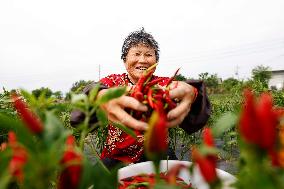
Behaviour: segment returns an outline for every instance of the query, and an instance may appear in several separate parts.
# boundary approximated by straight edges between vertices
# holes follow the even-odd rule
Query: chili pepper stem
[[[153,163],[154,164],[155,176],[156,183],[158,183],[160,180],[160,160],[154,160]]]

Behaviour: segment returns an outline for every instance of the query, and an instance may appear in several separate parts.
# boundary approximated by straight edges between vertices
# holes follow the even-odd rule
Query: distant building
[[[284,70],[274,70],[276,71],[272,71],[271,79],[270,79],[268,84],[269,86],[269,88],[274,89],[279,89],[277,90],[284,89]]]

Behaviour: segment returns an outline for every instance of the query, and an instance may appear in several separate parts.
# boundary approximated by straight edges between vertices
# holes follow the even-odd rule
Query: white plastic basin
[[[148,162],[145,162],[134,164],[129,165],[118,170],[118,180],[129,177],[137,175],[143,173],[149,174],[150,173],[154,173],[153,164],[151,161],[146,161]],[[194,187],[198,189],[209,189],[209,187],[200,174],[199,168],[195,168],[193,174],[189,174],[189,170],[183,169],[178,176],[183,179],[186,183],[192,183],[193,187]],[[229,186],[237,179],[234,176],[222,170],[218,169],[215,170],[217,170],[217,174],[224,184],[222,189],[231,189],[233,188]],[[160,164],[160,171],[163,172],[178,164],[183,164],[187,166],[191,165],[192,163],[187,161],[169,160],[162,160]]]

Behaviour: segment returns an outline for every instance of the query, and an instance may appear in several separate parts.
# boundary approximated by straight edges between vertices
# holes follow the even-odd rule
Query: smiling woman
[[[167,102],[172,102],[174,99],[179,102],[175,107],[168,104],[169,109],[165,113],[165,122],[167,127],[174,127],[179,126],[190,134],[202,128],[206,123],[210,113],[211,107],[207,97],[204,84],[200,81],[190,81],[186,82],[176,81],[172,82],[172,78],[166,77],[160,77],[153,75],[155,69],[155,65],[159,60],[159,49],[158,44],[151,34],[147,33],[143,27],[141,30],[135,31],[129,34],[126,38],[123,45],[121,59],[123,60],[127,73],[110,75],[100,80],[104,87],[97,93],[99,98],[112,87],[123,86],[127,86],[129,90],[127,94],[115,99],[109,101],[100,107],[106,112],[110,123],[116,122],[124,125],[134,130],[138,138],[134,138],[113,125],[109,123],[108,130],[108,134],[103,151],[100,157],[107,167],[112,167],[121,162],[129,163],[145,161],[148,159],[144,156],[144,132],[148,129],[147,118],[134,116],[130,112],[136,111],[145,114],[151,110],[151,106],[143,104],[144,100],[151,98],[151,103],[157,103],[158,96],[157,92],[153,93],[144,93],[142,90],[146,82],[155,84],[155,87],[166,92],[159,98],[167,98]],[[84,115],[79,111],[73,111],[71,115],[71,124],[75,125],[83,121]],[[177,159],[172,149],[168,149],[167,155],[169,159]],[[94,85],[90,85],[83,91],[87,94]],[[133,89],[135,93],[139,93],[141,98],[129,95],[133,93]],[[151,67],[153,69],[145,75],[145,71]],[[93,115],[92,121],[96,122],[96,115]],[[168,106],[161,104],[160,109]]]
[[[143,44],[138,44],[138,45],[131,48],[128,53],[124,62],[126,70],[127,70],[129,79],[133,82],[131,83],[136,83],[144,72],[146,70],[150,67],[154,65],[157,61],[156,62],[155,51],[152,47],[147,46]]]
[[[124,62],[126,70],[127,70],[129,79],[134,83],[136,83],[146,69],[153,65],[159,61],[159,49],[158,44],[152,36],[144,31],[143,27],[142,30],[133,32],[125,39],[122,49],[122,53],[121,58]]]

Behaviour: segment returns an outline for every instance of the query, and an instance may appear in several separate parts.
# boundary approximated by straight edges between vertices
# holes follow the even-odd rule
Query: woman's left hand
[[[179,125],[184,119],[188,114],[191,108],[192,103],[194,102],[195,96],[195,91],[194,87],[182,81],[175,81],[171,83],[169,92],[170,98],[178,102],[177,107],[168,112],[167,116],[168,120],[168,122],[167,126],[169,127],[173,127]]]

